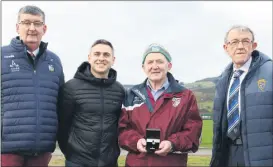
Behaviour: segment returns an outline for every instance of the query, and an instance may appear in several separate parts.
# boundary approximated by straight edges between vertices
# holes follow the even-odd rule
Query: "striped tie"
[[[240,134],[239,124],[240,120],[239,115],[239,102],[238,104],[239,98],[239,94],[240,80],[239,78],[244,71],[240,70],[236,70],[235,72],[234,70],[234,78],[235,78],[231,86],[229,93],[229,101],[227,117],[228,121],[228,129],[227,136],[233,140],[235,140]]]

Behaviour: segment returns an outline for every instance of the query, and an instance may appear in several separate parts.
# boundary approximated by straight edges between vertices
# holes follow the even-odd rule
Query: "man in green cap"
[[[171,56],[167,50],[158,44],[151,44],[145,52],[143,56],[142,67],[147,77],[143,83],[134,86],[128,90],[122,111],[119,123],[119,143],[121,147],[129,152],[126,159],[126,166],[187,166],[187,151],[196,152],[199,147],[199,139],[201,135],[202,127],[202,120],[199,113],[196,99],[193,92],[180,85],[169,71],[172,69]]]

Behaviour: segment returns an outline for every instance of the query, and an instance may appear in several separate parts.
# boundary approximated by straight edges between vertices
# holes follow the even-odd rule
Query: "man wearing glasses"
[[[232,61],[220,77],[216,86],[216,92],[214,102],[214,115],[213,119],[214,123],[213,132],[214,133],[211,166],[273,166],[273,116],[272,69],[272,59],[256,49],[257,45],[255,41],[254,34],[250,28],[243,26],[233,26],[227,33],[225,39],[224,48],[228,55],[231,57]]]
[[[64,83],[64,77],[62,65],[59,57],[47,49],[47,43],[42,42],[41,40],[47,29],[45,22],[45,14],[40,8],[33,6],[25,6],[19,10],[18,17],[18,21],[16,25],[16,29],[19,36],[13,38],[8,46],[3,46],[1,57],[1,97],[1,154],[2,166],[47,166],[51,158],[51,153],[55,150],[57,127],[58,127],[57,110],[56,112],[59,87]]]

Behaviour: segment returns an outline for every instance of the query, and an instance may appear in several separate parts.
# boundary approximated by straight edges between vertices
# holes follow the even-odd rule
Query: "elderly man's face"
[[[113,51],[111,47],[107,45],[103,44],[98,44],[94,46],[93,46],[89,55],[88,60],[91,65],[91,70],[94,76],[95,75],[103,76],[107,74],[108,74],[109,71],[111,67],[114,63],[115,58],[113,55]]]
[[[24,14],[22,14],[21,13],[19,22],[16,24],[16,28],[18,35],[19,33],[20,38],[29,48],[32,51],[38,48],[39,46],[43,35],[46,33],[47,27],[43,22],[43,20],[42,16],[38,15]]]
[[[227,53],[231,58],[236,67],[239,68],[245,64],[248,60],[250,57],[252,52],[256,49],[257,45],[257,43],[253,42],[252,34],[250,32],[246,31],[242,31],[239,29],[234,29],[229,32],[227,39],[227,43],[225,43],[223,47]]]
[[[143,69],[146,75],[151,82],[159,82],[164,81],[167,76],[167,72],[171,69],[172,65],[170,62],[168,62],[164,55],[163,55],[160,53],[151,53],[147,55],[143,65]]]

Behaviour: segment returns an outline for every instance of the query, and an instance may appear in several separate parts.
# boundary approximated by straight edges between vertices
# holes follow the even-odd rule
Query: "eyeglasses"
[[[33,22],[34,27],[38,28],[44,25],[44,23],[39,21],[32,22],[30,21],[22,21],[17,24],[21,24],[26,27],[30,27]]]
[[[242,42],[242,45],[245,47],[249,46],[253,41],[249,40],[241,40],[243,41],[237,40],[232,41],[226,43],[232,47],[237,47],[240,42]]]

